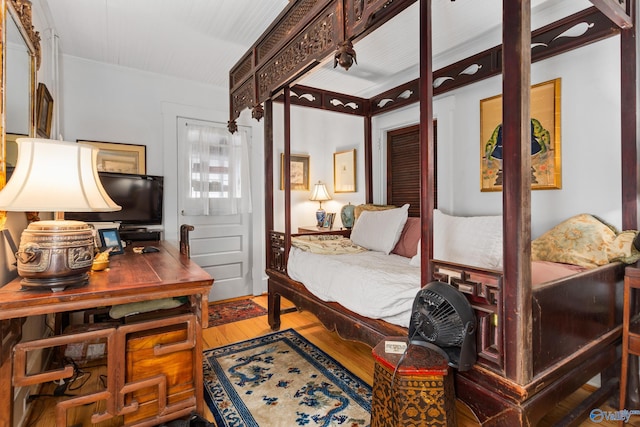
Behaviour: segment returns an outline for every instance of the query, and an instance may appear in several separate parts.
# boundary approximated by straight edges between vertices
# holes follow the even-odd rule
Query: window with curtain
[[[234,134],[230,134],[224,124],[183,119],[180,119],[179,127],[182,131],[180,149],[183,154],[182,166],[179,170],[179,178],[181,182],[180,200],[182,214],[188,216],[243,214],[251,211],[249,147],[250,141],[250,129],[241,127]]]

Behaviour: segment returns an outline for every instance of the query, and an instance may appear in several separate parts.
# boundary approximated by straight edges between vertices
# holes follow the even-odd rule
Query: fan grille
[[[460,346],[465,338],[464,333],[464,324],[460,315],[450,303],[440,294],[427,289],[423,291],[421,298],[421,302],[413,314],[413,324],[418,326],[415,331],[426,340],[440,346]]]

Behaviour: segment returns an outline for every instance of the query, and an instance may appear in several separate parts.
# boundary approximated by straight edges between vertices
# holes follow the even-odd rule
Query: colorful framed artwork
[[[117,228],[109,228],[107,229],[100,229],[98,230],[102,251],[110,249],[110,254],[120,254],[124,253],[121,239]]]
[[[334,192],[339,193],[356,192],[356,149],[344,151],[334,153]]]
[[[98,148],[97,166],[99,172],[112,172],[134,174],[146,174],[146,146],[140,145],[121,143],[104,142],[87,140],[77,140],[78,143],[88,144]]]
[[[306,155],[290,154],[290,180],[291,190],[309,191],[309,170],[310,156]],[[281,166],[280,189],[284,190],[284,152],[281,155]]]
[[[44,138],[50,138],[53,110],[53,99],[47,88],[43,83],[39,83],[37,90],[36,113],[36,128],[37,136]]]
[[[531,86],[531,189],[561,189],[561,143],[560,108],[561,78]],[[502,95],[480,100],[480,113],[481,191],[501,191],[503,182],[502,165]]]

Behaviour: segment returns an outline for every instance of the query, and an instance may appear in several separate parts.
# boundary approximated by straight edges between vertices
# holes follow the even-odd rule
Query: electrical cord
[[[91,373],[89,372],[83,371],[73,359],[66,357],[65,356],[64,361],[65,364],[71,364],[73,367],[73,375],[67,379],[62,379],[58,382],[53,382],[56,386],[54,389],[52,394],[34,394],[30,395],[27,401],[30,402],[40,397],[73,397],[77,395],[68,393],[66,391],[76,391],[83,387],[91,377]]]

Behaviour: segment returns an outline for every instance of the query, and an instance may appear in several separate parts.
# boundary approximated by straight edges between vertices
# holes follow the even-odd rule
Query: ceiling
[[[58,35],[60,48],[63,54],[228,88],[228,72],[287,5],[286,0],[39,0]],[[401,83],[418,77],[418,49],[419,1],[394,18],[392,23],[382,26],[371,35],[355,43],[358,63],[347,71],[333,68],[333,60],[327,60],[314,73],[299,82],[310,86],[368,97]],[[435,69],[500,43],[501,37],[500,21],[502,0],[433,0],[433,48]],[[590,0],[531,0],[533,13],[532,28],[538,28],[566,15],[591,6]]]

